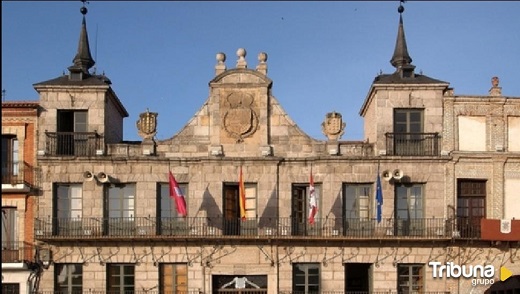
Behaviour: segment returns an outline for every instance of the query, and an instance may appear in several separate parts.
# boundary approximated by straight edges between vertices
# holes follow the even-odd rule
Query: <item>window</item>
[[[256,188],[256,184],[250,183],[244,183],[246,198],[245,204],[246,216],[246,220],[241,220],[240,212],[239,193],[239,187],[238,183],[224,183],[223,188],[223,195],[224,227],[224,234],[229,235],[243,235],[248,234],[256,235],[256,230],[257,202],[256,198],[257,193]]]
[[[16,207],[2,207],[2,215],[1,219],[2,235],[1,234],[2,242],[2,262],[13,262],[20,261],[19,251],[17,239],[17,211]]]
[[[159,273],[159,283],[160,281],[159,292],[164,293],[175,294],[179,293],[181,294],[188,293],[188,287],[187,264],[160,264]]]
[[[419,264],[398,264],[397,269],[398,277],[397,283],[398,293],[404,293],[409,294],[422,293],[424,285],[424,281],[423,277],[424,273],[424,266]]]
[[[423,132],[423,109],[394,109],[394,134],[393,147],[394,145],[393,155],[424,155],[424,143],[425,143],[422,132]]]
[[[2,289],[1,293],[6,294],[19,294],[20,292],[20,284],[16,283],[2,283]]]
[[[17,217],[17,211],[16,207],[2,207],[2,219],[1,217],[2,225],[2,244],[3,242],[2,248],[5,248],[6,242],[15,242],[17,235],[16,229],[17,229],[16,223]]]
[[[370,201],[372,193],[372,184],[343,184],[344,208],[344,217],[348,219],[362,219],[367,220],[371,218],[370,210]]]
[[[82,264],[55,264],[54,268],[54,272],[55,290],[61,293],[82,293],[82,285],[83,281],[82,276]]]
[[[158,223],[160,224],[158,233],[164,235],[184,235],[188,233],[188,224],[185,218],[178,215],[175,199],[169,195],[169,183],[159,183],[157,190],[158,194],[157,201],[158,201],[157,206]],[[188,196],[188,184],[183,183],[179,183],[179,186],[185,198],[187,207],[188,207]]]
[[[17,177],[19,173],[19,142],[15,136],[2,135],[2,159],[1,163],[2,167],[2,184],[13,184],[17,183]]]
[[[318,209],[317,215],[315,217],[315,224],[309,224],[309,199],[310,195],[309,190],[309,184],[292,184],[292,197],[291,201],[292,206],[291,213],[292,216],[291,221],[291,225],[292,235],[304,235],[308,234],[319,233],[320,232],[315,230],[319,227],[321,212],[320,206],[321,192],[321,184],[314,184],[316,198]]]
[[[55,184],[54,210],[55,220],[55,227],[57,228],[58,234],[65,235],[80,235],[83,233],[82,228],[82,184]]]
[[[298,293],[307,294],[320,293],[320,263],[294,263],[293,266],[293,291]]]
[[[133,293],[135,285],[135,266],[132,264],[107,264],[107,292],[114,294],[120,294]]]
[[[459,232],[461,237],[465,238],[480,237],[480,219],[485,217],[486,205],[486,180],[458,180],[457,199],[457,223]]]
[[[345,263],[345,293],[371,293],[370,288],[372,272],[371,268],[373,264],[367,263]]]
[[[106,186],[105,193],[105,217],[108,218],[107,223],[108,227],[106,229],[110,235],[133,235],[135,230],[134,222],[135,210],[135,184],[111,184]]]
[[[58,110],[57,131],[60,132],[87,132],[87,111],[60,110]]]
[[[423,109],[394,109],[394,133],[419,133],[423,132]]]
[[[422,197],[423,185],[421,184],[396,184],[396,215],[396,219],[418,219],[423,218],[423,195]]]
[[[88,112],[86,111],[58,110],[57,115],[57,150],[56,148],[57,155],[87,155],[87,148],[88,136],[86,133],[88,130],[87,116]]]
[[[371,213],[372,185],[373,184],[357,184],[343,183],[343,201],[344,209],[343,213],[344,221],[344,231],[346,235],[360,237],[366,237],[371,236],[375,225],[372,220]]]
[[[179,217],[177,210],[176,204],[174,198],[170,196],[169,191],[169,183],[160,183],[158,189],[159,195],[158,200],[160,201],[158,207],[157,205],[159,214],[162,218],[175,218]],[[188,184],[184,183],[179,183],[179,186],[182,192],[185,197],[187,203],[188,197]]]
[[[81,219],[82,215],[82,184],[56,184],[56,201],[55,205],[56,213],[56,217],[66,219],[76,218],[77,219]]]
[[[395,216],[397,235],[420,235],[424,233],[424,219],[423,212],[424,214],[423,199],[423,184],[395,184]]]

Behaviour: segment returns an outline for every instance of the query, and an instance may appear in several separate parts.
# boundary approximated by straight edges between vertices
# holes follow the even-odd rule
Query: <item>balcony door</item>
[[[83,189],[82,184],[55,184],[54,189],[55,193],[54,198],[54,222],[55,234],[66,236],[79,235],[83,235],[85,230],[90,228],[83,227],[82,212],[82,193]]]
[[[240,235],[240,216],[239,193],[239,188],[238,184],[231,183],[231,184],[226,183],[223,187],[223,205],[224,217],[223,221],[224,233],[226,235]]]
[[[398,236],[420,236],[424,234],[425,226],[424,221],[423,184],[396,184],[395,187],[395,234]]]
[[[57,117],[57,132],[56,151],[57,155],[87,155],[87,137],[86,132],[88,131],[87,118],[87,111],[58,110]]]
[[[457,224],[459,232],[462,238],[476,238],[480,237],[480,220],[485,217],[486,206],[485,202],[486,192],[486,180],[458,180],[457,199]]]
[[[293,236],[316,235],[320,235],[321,211],[320,199],[322,188],[321,184],[314,184],[316,203],[318,208],[314,224],[309,224],[309,204],[310,198],[309,183],[298,183],[292,185],[291,210],[291,233]],[[286,234],[285,231],[286,228],[282,228],[282,234]],[[287,224],[283,224],[284,227]]]
[[[158,195],[156,209],[157,207],[157,233],[164,235],[185,235],[189,233],[189,224],[188,219],[179,215],[176,204],[175,199],[169,195],[169,183],[158,183],[157,188]],[[184,195],[188,195],[188,183],[178,183],[179,187]],[[185,197],[186,200],[189,200],[189,197]]]
[[[135,195],[136,185],[132,183],[126,184],[115,184],[107,185],[105,189],[105,209],[104,213],[106,218],[105,221],[105,232],[113,236],[124,236],[133,235],[136,229],[135,224]]]
[[[300,185],[294,184],[292,190],[292,208],[291,227],[292,235],[305,235],[307,223],[307,193],[307,189],[308,185]]]
[[[424,151],[423,141],[421,137],[423,130],[423,109],[394,109],[394,122],[393,126],[394,136],[394,155],[422,155]]]
[[[18,216],[17,207],[7,206],[2,208],[1,224],[2,230],[2,263],[7,262],[12,262],[19,261],[18,233],[17,230],[18,225],[17,222]]]
[[[343,186],[343,208],[344,230],[344,234],[349,236],[364,237],[372,236],[375,224],[371,218],[372,214],[371,205],[371,199],[373,195],[372,188],[372,184],[344,183]]]

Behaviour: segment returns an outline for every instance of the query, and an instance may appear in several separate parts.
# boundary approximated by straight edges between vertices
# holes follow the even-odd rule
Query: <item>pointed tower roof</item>
[[[412,60],[408,52],[404,30],[402,14],[404,12],[404,8],[401,4],[398,8],[399,16],[399,22],[398,31],[394,53],[390,62],[395,67],[398,72],[400,72],[404,70],[407,71],[413,75],[413,71],[415,67],[411,64]]]
[[[82,73],[88,75],[88,71],[95,63],[91,55],[89,44],[88,35],[86,25],[86,18],[85,16],[88,11],[84,5],[80,10],[83,15],[82,25],[81,28],[80,35],[77,52],[73,60],[73,65],[68,68],[71,73]]]

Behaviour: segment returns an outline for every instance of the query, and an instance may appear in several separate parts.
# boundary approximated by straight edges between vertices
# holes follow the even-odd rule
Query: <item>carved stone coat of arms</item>
[[[342,121],[342,116],[341,114],[334,111],[334,112],[327,113],[325,120],[322,124],[322,132],[326,135],[329,140],[337,140],[344,134],[344,130],[346,125],[347,124]]]
[[[138,131],[139,136],[140,136],[145,140],[151,139],[154,137],[157,132],[156,130],[157,126],[157,119],[158,113],[153,112],[149,112],[148,108],[147,111],[139,115],[139,119],[136,123],[136,124]]]
[[[229,108],[225,113],[223,117],[223,126],[226,131],[231,137],[235,138],[237,142],[243,142],[244,138],[251,136],[256,130],[258,126],[258,117],[252,106],[254,99],[251,95],[244,93],[237,92],[229,95],[226,100]]]

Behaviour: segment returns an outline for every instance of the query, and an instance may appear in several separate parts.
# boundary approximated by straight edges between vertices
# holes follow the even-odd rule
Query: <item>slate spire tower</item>
[[[400,73],[402,77],[413,77],[413,73],[415,66],[411,64],[412,60],[408,52],[404,30],[403,19],[402,14],[404,11],[404,7],[402,6],[403,0],[401,0],[401,3],[398,8],[399,15],[399,22],[398,31],[395,48],[393,55],[390,61],[392,65],[396,68],[396,72]]]
[[[76,54],[73,60],[73,65],[68,68],[71,74],[71,79],[77,79],[81,80],[86,77],[90,75],[89,70],[95,63],[92,57],[90,50],[87,30],[86,25],[86,15],[88,11],[85,5],[85,1],[81,1],[83,2],[83,7],[81,7],[80,12],[82,13],[83,17],[79,40],[78,45],[78,49]]]

